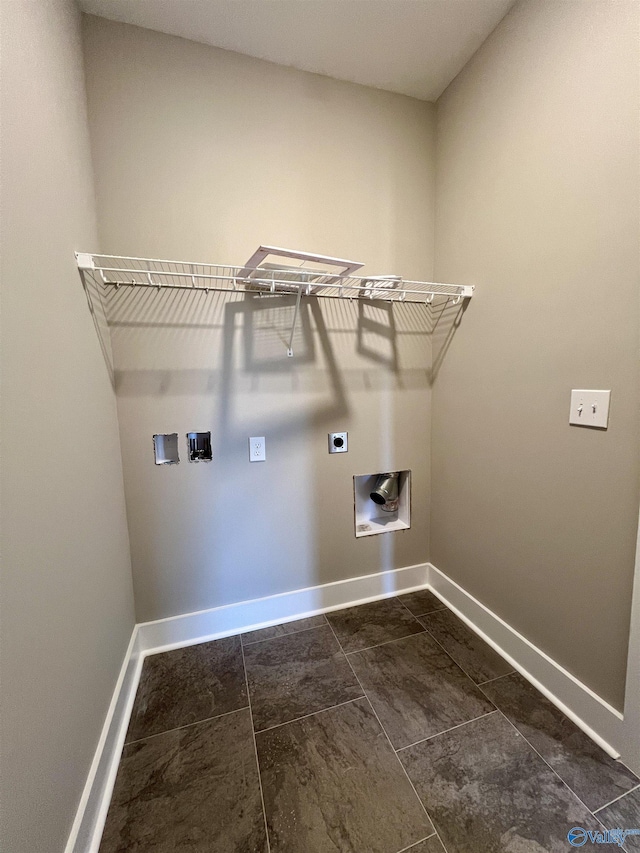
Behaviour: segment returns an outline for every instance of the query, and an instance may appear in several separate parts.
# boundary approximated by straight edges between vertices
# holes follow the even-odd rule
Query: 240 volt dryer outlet
[[[348,432],[336,432],[334,433],[329,433],[328,438],[328,449],[330,454],[337,453],[344,453],[348,451]]]

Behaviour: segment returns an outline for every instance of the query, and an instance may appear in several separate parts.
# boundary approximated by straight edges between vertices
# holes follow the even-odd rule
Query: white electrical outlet
[[[611,390],[572,390],[571,395],[570,415],[569,424],[606,429],[608,425],[608,419]]]
[[[249,437],[249,452],[250,462],[266,461],[266,450],[265,437]]]

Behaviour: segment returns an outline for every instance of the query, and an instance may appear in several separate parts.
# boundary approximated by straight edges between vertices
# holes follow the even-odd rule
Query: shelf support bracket
[[[287,357],[293,357],[294,353],[292,347],[295,330],[302,294],[303,286],[301,285],[298,289],[293,320],[291,330],[287,352]]]

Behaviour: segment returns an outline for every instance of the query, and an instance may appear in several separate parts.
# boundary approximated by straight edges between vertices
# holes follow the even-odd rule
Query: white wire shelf
[[[104,288],[117,288],[124,287],[216,292],[235,294],[249,293],[264,296],[288,294],[297,296],[288,354],[293,355],[291,347],[301,296],[311,296],[322,298],[380,300],[388,302],[432,304],[435,300],[455,304],[474,295],[474,286],[405,280],[397,276],[358,276],[298,266],[237,266],[119,256],[76,252],[77,266],[85,289],[90,281]]]

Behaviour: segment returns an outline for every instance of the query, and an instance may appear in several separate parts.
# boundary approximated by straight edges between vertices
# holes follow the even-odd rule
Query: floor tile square
[[[256,731],[268,728],[362,696],[362,691],[330,627],[321,627],[245,646],[244,651],[254,724]]]
[[[271,853],[338,853],[394,853],[433,833],[433,828],[366,699],[361,699],[256,735],[271,848]]]
[[[635,790],[608,806],[598,811],[597,816],[607,829],[635,829],[640,830],[640,790]],[[640,835],[627,836],[623,848],[630,853],[635,853],[640,850]]]
[[[590,831],[601,828],[597,821],[518,733],[499,711],[400,752],[400,756],[449,853],[567,853],[571,848],[566,835],[576,825]]]
[[[425,627],[438,641],[459,665],[477,684],[513,672],[513,667],[509,664],[449,609],[422,616],[420,620]]]
[[[145,659],[126,738],[126,743],[248,706],[240,637],[230,637],[149,656]]]
[[[242,641],[245,646],[255,642],[287,635],[312,628],[319,627],[327,624],[327,620],[323,614],[318,615],[290,622],[248,632],[242,634]]]
[[[267,841],[249,709],[245,709],[129,744],[123,752],[99,853],[174,853],[178,851],[223,851],[227,853],[267,853]]]
[[[494,706],[442,649],[429,633],[422,633],[349,655],[349,660],[392,743],[398,749],[444,731],[494,710]]]
[[[621,763],[613,759],[598,746],[580,729],[517,672],[483,686],[482,689],[567,784],[591,810],[597,809],[638,785],[640,780]]]
[[[419,590],[414,592],[400,595],[398,598],[403,605],[408,608],[413,615],[420,616],[439,610],[446,609],[446,605],[430,590]]]
[[[396,598],[390,598],[332,612],[327,614],[327,618],[346,653],[374,646],[384,642],[425,631],[424,627],[409,613]]]

